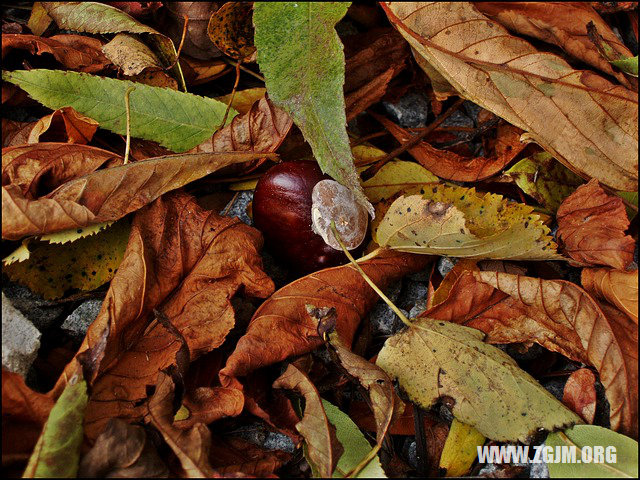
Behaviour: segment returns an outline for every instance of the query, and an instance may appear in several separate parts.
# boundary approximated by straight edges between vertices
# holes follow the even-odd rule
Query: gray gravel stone
[[[240,192],[238,196],[232,201],[231,207],[227,210],[226,216],[231,217],[237,217],[243,222],[248,225],[253,225],[252,219],[248,215],[246,210],[249,203],[252,201],[254,192],[251,190],[249,191],[244,191]]]
[[[457,262],[459,258],[451,257],[441,257],[438,261],[437,268],[440,274],[444,277],[451,271]]]
[[[417,305],[422,305],[426,306],[426,300],[428,288],[426,284],[422,282],[416,282],[408,280],[404,282],[404,286],[396,304],[399,307],[406,310],[412,310]]]
[[[55,304],[54,302],[46,300],[34,293],[26,287],[13,282],[7,282],[3,284],[2,291],[11,302],[13,306],[19,310],[27,318],[31,321],[32,324],[42,332],[51,326],[61,315],[65,306]]]
[[[429,116],[429,100],[424,94],[417,92],[410,92],[394,103],[386,102],[381,103],[393,121],[404,128],[414,128],[425,127]]]
[[[474,121],[462,112],[458,110],[452,114],[446,119],[443,121],[442,126],[468,127],[474,127]]]
[[[282,434],[278,432],[268,432],[265,440],[262,446],[267,449],[272,450],[279,450],[284,451],[290,453],[294,453],[296,449],[294,444],[291,438],[286,435]]]
[[[66,331],[77,341],[81,341],[83,340],[90,325],[94,321],[98,314],[102,304],[102,300],[98,299],[90,299],[85,301],[76,308],[65,320],[60,327]]]
[[[530,469],[530,478],[550,478],[548,466],[545,461],[541,463],[537,463],[531,464]]]
[[[37,356],[37,352],[40,346],[40,340],[41,334],[38,330],[18,309],[14,307],[9,299],[2,293],[2,367],[8,370],[19,374],[25,378],[31,365]]]

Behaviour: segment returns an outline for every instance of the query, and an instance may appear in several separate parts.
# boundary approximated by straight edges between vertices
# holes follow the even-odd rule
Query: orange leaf
[[[585,368],[581,368],[570,375],[565,385],[562,402],[573,411],[582,417],[588,424],[593,424],[596,411],[596,395],[595,384],[596,378],[592,371]]]
[[[616,196],[608,195],[600,186],[596,179],[591,179],[588,183],[577,188],[575,192],[565,199],[558,209],[557,213],[558,229],[558,236],[564,243],[566,252],[571,258],[589,265],[606,265],[623,270],[632,262],[635,245],[633,238],[624,234],[625,230],[630,226],[622,199]]]
[[[638,324],[638,270],[628,272],[602,268],[585,268],[582,271],[581,281],[584,289],[596,297],[606,300],[621,310]]]

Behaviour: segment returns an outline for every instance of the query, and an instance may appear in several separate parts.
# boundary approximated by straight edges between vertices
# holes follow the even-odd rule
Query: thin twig
[[[173,68],[179,60],[179,57],[185,41],[187,32],[188,22],[189,24],[189,19],[188,15],[184,14],[183,15],[184,23],[182,35],[180,43],[176,53],[176,58],[174,62],[172,64],[165,68],[165,70],[168,70]]]
[[[241,65],[239,68],[246,73],[247,73],[253,76],[259,80],[263,82],[265,82],[265,78],[261,75]],[[229,64],[235,67],[240,63],[224,56],[223,60]]]
[[[131,86],[126,90],[125,95],[126,122],[126,144],[123,164],[127,164],[129,156],[130,148],[130,138],[131,140],[130,131],[130,102],[129,97],[131,92],[137,87]]]
[[[240,73],[241,61],[239,61],[236,66],[236,76],[234,85],[231,94],[230,99],[225,112],[223,119],[219,128],[222,128],[225,124],[232,104],[236,94],[240,78]]]
[[[445,120],[457,110],[465,100],[463,98],[459,98],[454,104],[437,118],[434,122],[427,127],[420,133],[384,157],[379,160],[362,173],[362,179],[367,180],[372,177],[389,161],[416,145],[432,132]]]

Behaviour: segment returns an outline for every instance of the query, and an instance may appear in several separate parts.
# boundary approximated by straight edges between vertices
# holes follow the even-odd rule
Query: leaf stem
[[[337,230],[333,220],[331,223],[331,230],[346,256],[364,279],[371,287],[385,302],[407,327],[413,326],[411,322],[403,313],[377,286],[363,270],[345,246]]]
[[[137,87],[131,86],[126,90],[125,95],[126,122],[126,144],[125,151],[124,160],[123,164],[127,164],[130,150],[130,99],[129,101],[130,93]]]

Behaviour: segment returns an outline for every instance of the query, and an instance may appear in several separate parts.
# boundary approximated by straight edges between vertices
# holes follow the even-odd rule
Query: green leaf
[[[410,328],[389,338],[378,355],[376,363],[392,377],[396,379],[411,400],[424,409],[432,407],[439,398],[447,396],[453,400],[452,414],[459,420],[475,428],[487,438],[499,441],[520,441],[526,444],[540,428],[548,430],[563,428],[581,422],[580,418],[568,409],[517,365],[513,359],[497,348],[484,342],[484,335],[481,331],[444,321],[421,318],[413,321]]]
[[[343,89],[345,73],[345,63],[343,49],[334,26],[345,15],[350,3],[330,2],[256,2],[254,6],[255,44],[258,50],[257,60],[265,77],[267,90],[272,101],[288,112],[302,132],[322,170],[339,182],[352,190],[359,202],[373,215],[373,207],[366,198],[359,183],[346,130],[346,119]]]
[[[549,474],[551,478],[619,478],[623,477],[638,478],[638,442],[630,438],[606,428],[592,425],[577,425],[563,432],[551,433],[546,440],[546,446],[554,448],[554,462],[548,462]],[[576,459],[582,461],[579,463],[557,463],[555,449],[560,446],[576,446]],[[594,463],[596,451],[600,447],[604,447],[604,463]],[[607,448],[613,451],[611,447],[615,448],[615,461],[607,462],[612,459],[607,457]],[[586,463],[582,457],[583,453],[588,454],[590,449],[593,461]]]
[[[158,55],[165,67],[171,66],[172,75],[177,79],[181,89],[186,90],[186,86],[179,62],[177,62],[177,53],[171,39],[135,19],[116,7],[97,2],[39,2],[53,20],[63,29],[97,34],[126,32],[140,35],[140,40],[146,40]]]
[[[610,61],[610,63],[618,68],[624,72],[633,76],[638,77],[638,57],[637,55],[634,57],[628,57],[623,59]]]
[[[336,468],[333,474],[333,478],[343,478],[356,467],[371,452],[372,447],[354,422],[336,406],[323,399],[322,403],[328,419],[336,427],[336,435],[339,441],[345,448],[344,452],[338,461]],[[387,478],[377,455],[353,478]]]
[[[410,194],[415,188],[393,202],[377,226],[373,236],[380,246],[411,253],[431,254],[482,259],[559,260],[564,259],[556,251],[556,245],[548,234],[550,230],[533,211],[532,207],[519,203],[505,201],[501,195],[476,193],[475,189],[446,185],[429,184],[420,189],[420,194]]]
[[[46,299],[54,299],[62,297],[69,289],[88,291],[95,289],[112,279],[124,255],[128,241],[130,226],[128,220],[123,220],[106,229],[95,234],[78,239],[69,244],[53,243],[38,241],[29,244],[29,255],[27,260],[3,266],[3,271],[11,279],[27,286],[33,291],[41,295]],[[13,256],[19,255],[15,251]]]
[[[206,140],[220,127],[227,107],[222,103],[213,99],[176,91],[166,88],[154,87],[129,81],[106,78],[80,73],[41,69],[34,69],[29,71],[23,70],[2,73],[2,79],[17,85],[28,93],[33,98],[47,107],[54,109],[70,106],[77,111],[98,121],[101,127],[122,135],[126,134],[125,92],[130,87],[135,87],[130,96],[130,104],[131,136],[155,141],[177,153],[185,152]],[[227,123],[237,114],[232,108],[228,116]]]
[[[583,179],[572,172],[546,152],[540,152],[520,161],[508,170],[504,174],[514,179],[516,183],[524,192],[532,197],[551,212],[555,212],[564,199],[570,195],[576,188],[584,183]]]
[[[86,381],[80,377],[74,377],[67,385],[53,407],[42,431],[22,478],[76,478],[80,459],[80,449],[83,438],[83,418],[88,399]]]
[[[624,191],[619,191],[615,193],[624,200],[637,208],[634,209],[629,206],[625,205],[627,215],[630,221],[637,215],[638,211],[638,191],[633,192],[633,191],[628,192]]]

